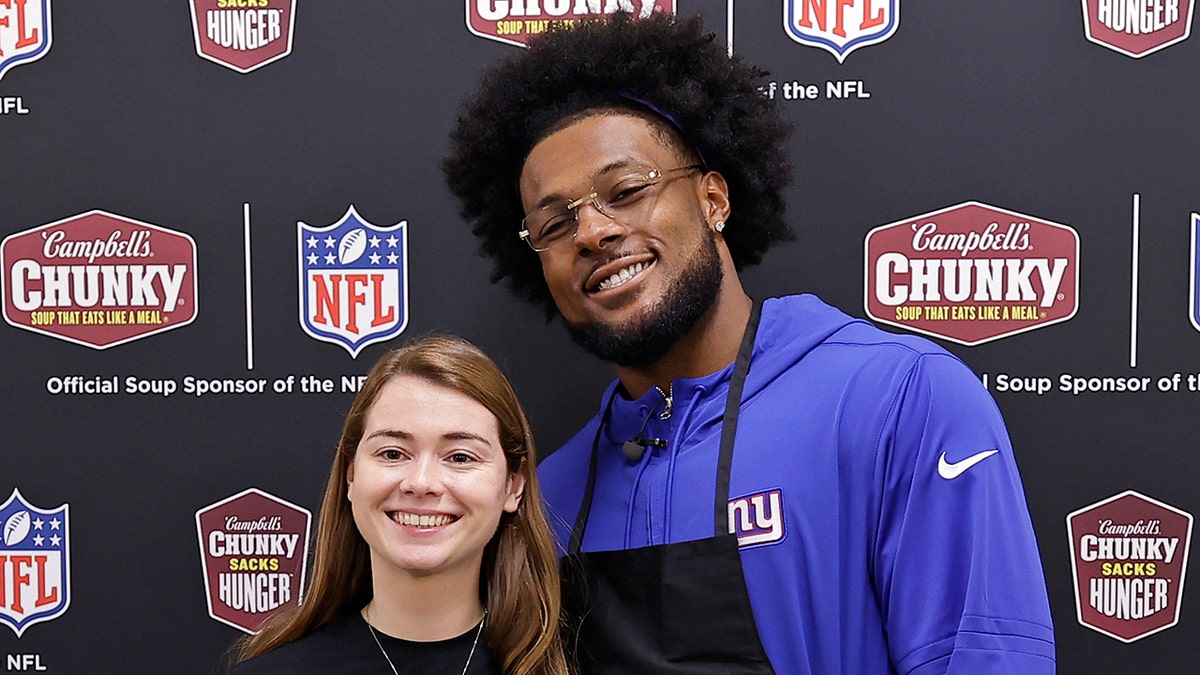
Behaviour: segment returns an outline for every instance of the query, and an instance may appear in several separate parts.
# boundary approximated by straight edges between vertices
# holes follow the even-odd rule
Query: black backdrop
[[[531,416],[542,452],[552,450],[591,414],[610,371],[569,344],[559,326],[493,285],[437,169],[456,108],[482,68],[516,48],[469,32],[463,2],[303,2],[296,12],[291,54],[245,74],[197,56],[187,1],[121,4],[58,0],[53,7],[53,46],[42,59],[17,66],[0,78],[0,95],[21,104],[0,118],[0,236],[6,237],[96,209],[187,234],[196,242],[196,318],[187,325],[101,351],[7,324],[0,327],[0,399],[3,403],[0,488],[44,510],[70,504],[70,604],[61,616],[16,632],[0,626],[0,655],[9,671],[34,662],[49,672],[211,672],[239,631],[208,616],[195,512],[252,487],[316,512],[350,392],[341,391],[341,377],[362,374],[387,345],[373,344],[357,355],[307,336],[298,323],[296,222],[330,226],[353,205],[363,219],[384,226],[407,221],[408,324],[401,339],[446,330],[474,340],[506,367]],[[1200,209],[1199,42],[1193,37],[1138,59],[1087,40],[1081,2],[936,3],[904,0],[900,25],[890,40],[852,52],[841,65],[829,52],[796,43],[783,31],[781,2],[726,2],[678,0],[680,13],[699,13],[723,37],[731,20],[735,53],[768,68],[777,84],[857,80],[870,98],[782,100],[797,129],[788,146],[797,167],[787,201],[799,236],[745,275],[753,296],[809,291],[855,315],[864,316],[864,237],[876,227],[972,200],[1070,226],[1080,236],[1078,311],[1069,321],[971,347],[941,340],[982,375],[1039,377],[1184,376],[1180,392],[994,392],[1013,437],[1046,572],[1063,673],[1182,673],[1194,668],[1198,601],[1184,592],[1178,625],[1128,644],[1079,624],[1066,514],[1130,489],[1192,514],[1200,502],[1196,445],[1200,392],[1188,391],[1185,376],[1199,372],[1197,330],[1189,319],[1192,212]],[[332,394],[51,394],[52,378],[285,378],[290,375],[334,379]],[[246,303],[243,204],[250,210],[252,303]],[[1137,239],[1131,206],[1139,198]]]

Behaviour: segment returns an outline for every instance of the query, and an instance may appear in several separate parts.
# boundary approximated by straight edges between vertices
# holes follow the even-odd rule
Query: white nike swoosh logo
[[[992,450],[984,451],[952,464],[947,461],[945,452],[939,457],[938,466],[938,472],[941,477],[948,480],[956,478],[976,464],[999,452],[998,450]]]

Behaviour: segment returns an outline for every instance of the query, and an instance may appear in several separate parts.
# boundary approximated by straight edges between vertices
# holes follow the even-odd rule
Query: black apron
[[[622,674],[754,675],[775,673],[761,647],[743,574],[736,536],[728,532],[729,478],[742,389],[749,367],[761,306],[755,303],[735,362],[723,420],[714,507],[715,535],[706,539],[615,551],[585,552],[580,551],[594,493],[600,436],[612,404],[611,397],[596,432],[585,493],[562,567],[564,616],[567,623],[566,648],[583,674]]]

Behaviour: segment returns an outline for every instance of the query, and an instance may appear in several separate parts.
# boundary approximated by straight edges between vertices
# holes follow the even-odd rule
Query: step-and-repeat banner
[[[489,268],[440,177],[456,108],[485,68],[552,24],[616,10],[698,12],[734,53],[772,71],[765,89],[796,127],[787,144],[797,169],[787,202],[799,236],[744,275],[755,297],[808,291],[892,331],[925,334],[965,359],[998,401],[1013,437],[1049,587],[1062,674],[1193,672],[1200,621],[1196,592],[1184,595],[1193,520],[1200,503],[1200,255],[1200,38],[1192,37],[1195,0],[1014,0],[1002,3],[950,3],[913,0],[525,0],[298,2],[294,0],[175,0],[136,4],[40,0],[0,0],[0,226],[4,323],[0,327],[0,667],[5,672],[219,672],[226,648],[276,608],[301,600],[313,525],[344,414],[369,365],[392,344],[434,332],[459,333],[483,347],[509,372],[530,413],[542,453],[551,451],[591,415],[611,370],[571,345],[560,326],[488,282]]]

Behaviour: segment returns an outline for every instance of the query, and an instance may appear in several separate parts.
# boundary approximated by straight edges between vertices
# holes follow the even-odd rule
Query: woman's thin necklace
[[[466,675],[472,658],[475,651],[488,614],[487,608],[485,606],[483,615],[481,619],[465,663],[461,675]],[[387,653],[382,646],[369,619],[369,608],[364,610],[364,618],[370,632],[376,644],[387,661],[394,675],[399,675],[397,669]]]

